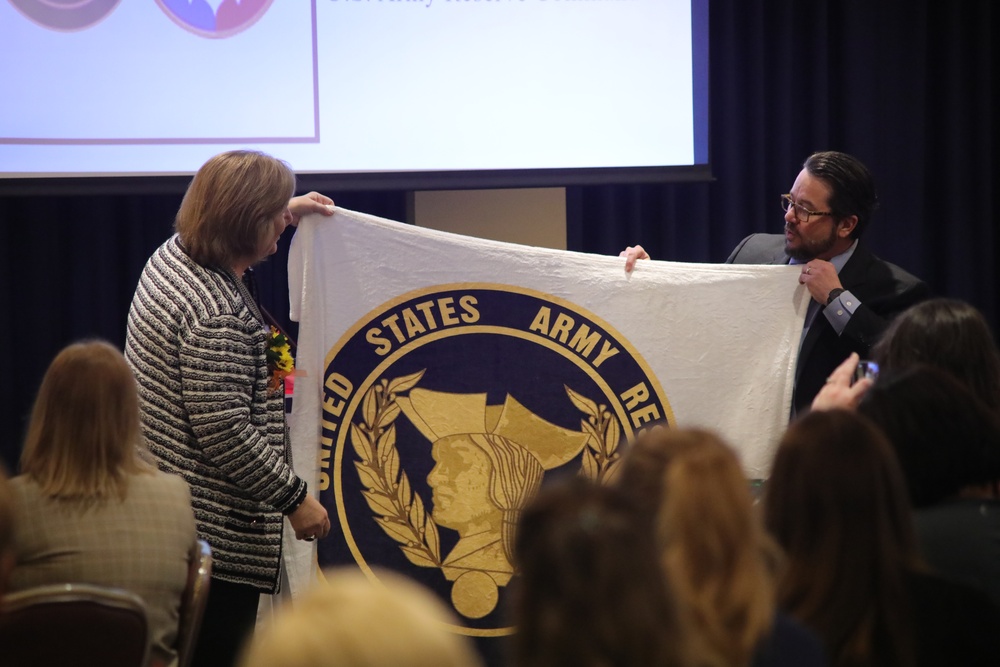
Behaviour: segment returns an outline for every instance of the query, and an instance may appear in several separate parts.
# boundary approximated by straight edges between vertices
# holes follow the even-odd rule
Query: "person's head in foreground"
[[[643,506],[654,522],[653,531],[660,557],[676,594],[684,603],[691,619],[691,636],[698,638],[697,649],[703,661],[709,664],[746,665],[773,625],[775,612],[773,567],[778,554],[754,510],[752,494],[736,455],[718,436],[705,430],[653,428],[640,436],[626,454],[617,485]]]
[[[374,581],[354,567],[325,570],[325,580],[291,603],[279,609],[271,623],[259,630],[245,649],[241,665],[247,667],[480,667],[482,663],[469,639],[448,627],[457,624],[452,614],[434,594],[410,579],[387,570],[375,570],[378,581]]]
[[[834,665],[912,665],[915,658],[904,577],[905,571],[919,568],[910,510],[901,471],[888,441],[866,418],[844,410],[814,411],[793,422],[782,438],[766,488],[764,501],[766,525],[786,553],[787,560],[778,588],[779,605],[820,635]]]
[[[911,307],[895,318],[873,350],[873,356],[880,365],[881,372],[891,374],[903,371],[916,364],[927,364],[944,370],[965,384],[973,394],[988,407],[1000,414],[1000,355],[992,331],[982,314],[973,305],[957,300],[940,298],[923,302]]]
[[[38,484],[47,496],[63,500],[86,501],[125,497],[129,474],[152,471],[153,467],[140,459],[141,448],[137,387],[133,374],[121,352],[104,341],[89,341],[69,345],[60,352],[51,363],[43,379],[34,404],[20,461],[21,472]]]
[[[685,638],[667,581],[661,570],[653,543],[635,507],[617,490],[595,484],[581,478],[569,478],[544,486],[521,514],[515,545],[515,564],[521,577],[515,580],[513,613],[516,631],[512,641],[515,667],[631,667],[687,665]]]
[[[894,376],[886,375],[867,392],[857,409],[885,433],[899,458],[913,507],[919,509],[962,497],[996,498],[1000,489],[1000,416],[990,410],[964,385],[948,373],[932,366],[917,364]]]

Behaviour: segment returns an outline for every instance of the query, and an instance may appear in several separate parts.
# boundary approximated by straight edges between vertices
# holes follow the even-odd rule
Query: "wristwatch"
[[[842,288],[833,288],[829,293],[826,305],[829,305],[843,293],[846,290]]]

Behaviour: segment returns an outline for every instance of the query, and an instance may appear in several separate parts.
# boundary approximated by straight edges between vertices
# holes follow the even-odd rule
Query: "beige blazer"
[[[174,661],[180,599],[186,583],[189,553],[196,539],[196,529],[188,486],[180,477],[158,472],[131,476],[125,501],[113,500],[87,507],[45,498],[37,484],[22,475],[11,480],[16,502],[15,545],[17,561],[12,574],[11,590],[16,591],[41,585],[63,583],[85,583],[125,589],[141,596],[147,605],[152,639],[151,657],[168,664]]]

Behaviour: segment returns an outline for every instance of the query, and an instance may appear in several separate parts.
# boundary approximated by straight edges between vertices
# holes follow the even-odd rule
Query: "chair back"
[[[200,630],[201,623],[208,597],[212,567],[212,555],[210,546],[206,541],[198,539],[192,551],[189,566],[187,582],[181,601],[180,616],[176,646],[178,656],[177,667],[189,667]]]
[[[3,598],[0,608],[0,662],[6,667],[38,667],[76,665],[100,665],[104,667],[145,667],[149,656],[150,632],[145,604],[139,596],[122,590],[82,584],[60,584],[42,586],[9,594]]]

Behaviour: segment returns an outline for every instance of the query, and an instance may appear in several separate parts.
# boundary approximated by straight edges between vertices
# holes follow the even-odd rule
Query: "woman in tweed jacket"
[[[128,316],[126,355],[139,383],[143,431],[161,469],[181,475],[189,483],[199,536],[211,544],[214,562],[210,593],[194,664],[216,667],[232,664],[243,640],[252,631],[260,593],[278,590],[283,519],[287,515],[298,539],[324,537],[331,527],[326,511],[291,468],[285,433],[282,388],[269,389],[270,373],[266,357],[268,335],[261,312],[241,279],[247,269],[275,252],[280,234],[307,212],[332,213],[333,201],[316,193],[294,198],[295,177],[286,163],[261,153],[235,150],[212,157],[194,176],[175,219],[177,234],[165,242],[145,264]]]

